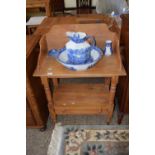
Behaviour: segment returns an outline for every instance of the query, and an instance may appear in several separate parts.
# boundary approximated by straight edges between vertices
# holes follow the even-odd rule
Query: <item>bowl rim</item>
[[[68,65],[76,66],[87,65],[94,63],[98,61],[102,58],[103,52],[101,49],[96,46],[92,46],[91,49],[91,50],[95,49],[99,54],[98,58],[95,60],[91,62],[78,64],[74,64],[69,62],[65,62],[60,59],[59,58],[60,54],[66,50],[66,48],[65,47],[59,50],[59,54],[57,55],[56,60],[60,62],[61,63]]]

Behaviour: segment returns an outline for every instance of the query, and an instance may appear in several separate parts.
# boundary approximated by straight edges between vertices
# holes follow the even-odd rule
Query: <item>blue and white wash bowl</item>
[[[95,37],[90,36],[83,32],[67,32],[66,34],[69,39],[70,39],[66,44],[64,48],[59,50],[54,49],[50,50],[48,54],[51,56],[55,57],[56,60],[66,67],[72,70],[85,70],[92,66],[100,59],[102,55],[102,51],[98,48],[95,46],[96,42],[94,38]],[[92,43],[91,44],[86,40],[91,39],[92,41]]]
[[[64,48],[58,51],[56,50],[50,50],[48,54],[50,56],[51,56],[55,57],[57,61],[67,68],[71,70],[77,71],[81,71],[86,70],[91,67],[95,65],[102,57],[103,53],[100,48],[99,48],[95,46],[93,46],[92,48],[91,46],[90,55],[90,59],[85,62],[86,63],[79,64],[75,64],[71,62],[68,55],[68,50],[67,52],[66,48]]]

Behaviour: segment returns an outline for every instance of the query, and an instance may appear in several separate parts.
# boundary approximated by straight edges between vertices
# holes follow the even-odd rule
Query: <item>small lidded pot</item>
[[[110,40],[106,40],[104,50],[104,54],[105,56],[109,56],[112,55],[112,41]]]
[[[73,64],[84,64],[90,61],[91,58],[90,54],[92,46],[95,46],[96,41],[95,40],[92,36],[86,35],[86,33],[82,32],[67,32],[66,34],[69,39],[70,39],[66,44],[65,46],[68,53],[68,57],[70,62]],[[92,44],[91,46],[87,40],[88,39],[91,38],[92,40]]]

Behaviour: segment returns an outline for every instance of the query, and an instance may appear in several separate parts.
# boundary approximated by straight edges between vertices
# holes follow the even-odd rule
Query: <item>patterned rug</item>
[[[113,126],[111,125],[75,125],[77,126],[66,125],[62,126],[61,124],[57,124],[54,129],[52,135],[51,140],[48,151],[48,155],[128,155],[129,153],[129,135],[128,126],[126,125]]]

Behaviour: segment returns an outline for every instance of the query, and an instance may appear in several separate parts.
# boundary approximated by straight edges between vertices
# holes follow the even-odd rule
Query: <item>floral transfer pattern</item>
[[[83,129],[67,128],[65,132],[65,155],[128,155],[128,148],[129,134],[128,130],[101,130],[87,129]]]

